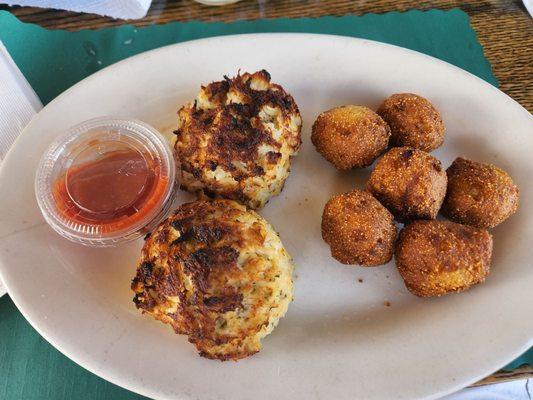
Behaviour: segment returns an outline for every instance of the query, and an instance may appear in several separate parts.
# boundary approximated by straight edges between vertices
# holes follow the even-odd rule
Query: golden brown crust
[[[183,107],[178,111],[179,126],[176,132],[175,150],[180,160],[183,174],[182,187],[189,191],[203,191],[207,194],[237,200],[254,209],[261,208],[271,196],[279,193],[289,172],[291,159],[297,152],[301,143],[301,117],[294,99],[279,86],[270,82],[270,76],[267,71],[263,70],[252,74],[244,73],[203,87],[196,101]]]
[[[457,222],[481,228],[493,228],[505,220],[518,209],[519,201],[519,190],[510,177],[505,171],[491,164],[481,163],[458,157],[447,170],[448,182],[447,194],[441,211],[450,219]]]
[[[358,264],[364,266],[374,266],[388,263],[392,257],[397,230],[394,224],[392,214],[386,209],[367,191],[353,190],[353,191],[332,197],[327,203],[324,209],[322,219],[322,236],[326,243],[330,244],[332,257],[344,264]]]
[[[425,152],[420,150],[406,147],[393,148],[377,161],[375,168],[372,172],[367,185],[368,190],[401,221],[406,221],[414,219],[435,219],[446,194],[447,178],[439,160]]]
[[[414,294],[421,297],[432,297],[465,290],[478,283],[483,282],[489,273],[492,253],[492,237],[488,231],[447,221],[435,220],[431,221],[415,221],[405,227],[400,233],[395,254],[397,267],[408,289]]]
[[[395,94],[386,99],[379,108],[377,112],[389,125],[391,129],[391,137],[390,141],[393,146],[406,146],[420,149],[426,151],[431,151],[442,145],[444,138],[445,127],[439,112],[428,100],[419,95],[408,93],[402,93],[400,94]]]
[[[390,130],[386,123],[373,111],[365,107],[349,105],[331,109],[320,114],[313,125],[311,139],[318,152],[334,165],[338,170],[346,170],[354,168],[362,168],[371,164],[381,154],[387,149],[390,134]]]
[[[244,358],[260,350],[260,339],[271,331],[286,311],[292,296],[292,263],[275,232],[261,217],[235,202],[228,200],[203,200],[182,205],[177,211],[159,226],[145,242],[136,275],[131,285],[135,293],[134,302],[138,308],[163,322],[171,325],[177,333],[186,334],[202,356],[223,360]]]

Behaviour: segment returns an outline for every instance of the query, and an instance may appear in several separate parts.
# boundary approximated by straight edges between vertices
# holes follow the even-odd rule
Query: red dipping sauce
[[[144,234],[156,224],[168,208],[176,185],[176,169],[172,152],[165,140],[152,128],[136,121],[132,127],[121,120],[110,127],[95,126],[92,119],[89,129],[73,128],[75,132],[54,144],[45,155],[36,178],[37,196],[44,216],[53,228],[67,238],[85,244],[101,246],[112,245]],[[56,159],[50,166],[50,158]],[[39,193],[44,190],[43,198]],[[147,134],[145,127],[150,129]],[[102,124],[100,118],[97,123]]]

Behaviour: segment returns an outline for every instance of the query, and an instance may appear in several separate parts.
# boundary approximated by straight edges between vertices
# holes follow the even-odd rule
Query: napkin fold
[[[111,17],[119,19],[138,19],[145,16],[151,4],[152,0],[16,0],[14,1],[4,2],[10,5],[30,6],[42,8],[47,8],[60,9],[78,12],[92,13]],[[0,1],[1,4],[5,1]]]
[[[12,59],[2,42],[0,40],[0,146],[0,160],[3,160],[9,149],[25,126],[29,123],[33,116],[42,108],[42,103]],[[0,297],[6,292],[0,277]]]
[[[12,59],[2,42],[0,40],[0,75],[3,79],[0,79],[0,160],[3,160],[9,149],[25,126],[29,123],[32,117],[43,108],[40,100]]]

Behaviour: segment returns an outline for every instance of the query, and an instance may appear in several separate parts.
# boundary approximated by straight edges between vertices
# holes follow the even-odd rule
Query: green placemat
[[[393,44],[431,55],[463,68],[497,86],[497,82],[469,23],[467,14],[459,10],[447,11],[434,10],[423,12],[414,10],[404,13],[392,12],[385,14],[367,14],[363,16],[355,16],[244,21],[232,23],[203,23],[199,22],[173,23],[137,28],[130,26],[73,32],[59,30],[49,31],[32,24],[23,24],[8,12],[0,12],[0,38],[25,76],[45,104],[62,92],[85,77],[117,61],[141,52],[166,45],[206,37],[243,33],[266,32],[297,32],[324,33],[365,38]]]
[[[411,11],[404,13],[370,14],[358,16],[242,21],[228,24],[191,22],[149,26],[142,29],[128,26],[91,31],[68,32],[62,31],[48,31],[37,26],[23,23],[7,12],[0,11],[0,38],[32,86],[45,104],[69,87],[98,70],[129,56],[165,45],[203,37],[240,33],[263,32],[301,32],[324,33],[365,38],[390,43],[429,54],[456,65],[497,86],[497,82],[469,23],[467,15],[459,10],[444,11],[432,10],[427,12]],[[144,397],[131,393],[101,379],[78,366],[58,352],[35,332],[18,311],[7,295],[0,299],[0,399],[4,400],[123,399],[143,399]],[[533,351],[514,362],[512,366],[533,361]]]

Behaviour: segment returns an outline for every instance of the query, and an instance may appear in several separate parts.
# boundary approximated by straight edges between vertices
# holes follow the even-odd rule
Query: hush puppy
[[[344,264],[358,264],[364,266],[374,266],[387,263],[392,259],[393,248],[397,233],[392,214],[384,207],[368,192],[359,190],[353,191],[332,197],[327,203],[324,209],[322,219],[322,236],[326,243],[330,245],[332,257]]]
[[[440,114],[434,106],[428,100],[421,96],[409,93],[393,94],[381,104],[377,112],[389,125],[391,129],[391,144],[394,146],[408,146],[430,152],[443,144],[445,128]]]
[[[493,228],[505,220],[517,210],[519,202],[519,190],[510,177],[505,171],[491,164],[481,163],[458,157],[447,170],[448,182],[447,194],[442,209],[443,214],[451,220],[480,228]]]
[[[445,197],[447,182],[446,174],[439,160],[425,152],[420,150],[406,147],[393,148],[379,159],[367,183],[368,190],[387,208],[392,212],[399,221],[406,221],[414,219],[435,219]]]
[[[176,333],[188,335],[188,340],[196,346],[202,357],[223,360],[235,360],[252,355],[260,350],[262,338],[271,333],[286,312],[292,299],[293,287],[292,279],[293,263],[276,232],[261,216],[235,201],[220,199],[197,201],[181,205],[178,210],[160,225],[145,242],[132,287],[137,308],[159,320],[172,326]]]
[[[320,114],[313,125],[311,139],[318,152],[339,170],[348,170],[354,168],[362,168],[371,164],[381,154],[385,151],[388,145],[390,134],[390,130],[387,124],[374,112],[368,108],[362,106],[348,105],[329,110]]]
[[[490,272],[490,267],[492,251],[492,237],[488,231],[447,221],[434,220],[430,221],[423,221],[419,220],[407,225],[400,233],[395,253],[397,267],[409,291],[420,297],[432,297],[465,290],[478,283],[483,282]]]

